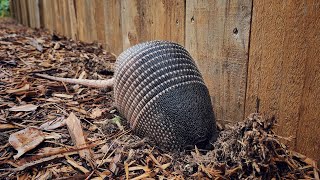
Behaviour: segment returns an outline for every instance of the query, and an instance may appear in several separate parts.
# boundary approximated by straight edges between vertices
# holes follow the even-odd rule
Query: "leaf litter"
[[[9,19],[2,19],[0,25],[0,179],[136,179],[285,179],[319,179],[319,170],[316,164],[312,159],[291,150],[279,141],[279,137],[272,131],[275,119],[264,119],[258,114],[251,114],[245,121],[229,126],[222,130],[218,139],[213,145],[214,149],[210,151],[201,150],[196,148],[194,150],[176,153],[163,151],[155,146],[146,138],[142,139],[132,134],[127,122],[118,115],[113,106],[112,89],[97,89],[61,83],[34,77],[33,73],[43,73],[60,77],[64,77],[96,79],[107,79],[112,77],[115,57],[112,53],[106,52],[99,43],[84,43],[51,34],[41,29],[33,30],[22,26]]]

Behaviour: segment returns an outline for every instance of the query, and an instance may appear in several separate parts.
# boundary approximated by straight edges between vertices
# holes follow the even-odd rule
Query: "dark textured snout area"
[[[215,121],[209,94],[201,75],[194,61],[186,50],[181,46],[175,43],[164,41],[151,41],[134,46],[125,51],[118,57],[115,72],[115,84],[114,88],[115,98],[115,102],[119,110],[129,121],[135,133],[142,137],[149,137],[161,147],[166,149],[173,150],[182,149],[189,146],[204,144],[211,139],[215,139],[216,133],[216,128]]]

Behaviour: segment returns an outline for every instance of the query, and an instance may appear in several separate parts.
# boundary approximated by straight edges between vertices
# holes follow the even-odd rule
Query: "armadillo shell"
[[[181,46],[175,43],[164,41],[152,41],[139,44],[132,47],[123,52],[117,59],[115,69],[115,78],[114,91],[115,103],[120,113],[124,115],[129,121],[132,128],[137,134],[144,137],[148,137],[155,141],[158,145],[167,149],[178,149],[183,148],[189,145],[194,145],[200,142],[206,141],[214,136],[216,131],[215,126],[215,122],[210,97],[201,75],[189,53]]]

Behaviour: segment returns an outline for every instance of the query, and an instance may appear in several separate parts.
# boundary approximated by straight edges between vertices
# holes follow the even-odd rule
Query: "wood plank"
[[[107,1],[103,1],[104,15],[104,21],[105,43],[105,47],[107,51],[110,51],[118,55],[123,51],[122,39],[123,39],[122,35],[121,18],[121,5],[119,0],[111,0]]]
[[[18,18],[16,16],[16,11],[17,13],[16,8],[16,4],[15,0],[11,0],[10,3],[11,18],[12,17],[14,19]]]
[[[21,1],[17,0],[16,0],[17,8],[17,19],[19,23],[22,23],[21,6]]]
[[[41,24],[40,15],[40,4],[39,0],[34,0],[34,13],[35,23],[34,21],[35,25],[35,28],[40,28]]]
[[[244,110],[246,83],[248,51],[252,1],[250,0],[241,1],[197,0],[186,0],[186,47],[194,58],[202,74],[209,91],[217,121],[223,123],[236,122],[243,120]]]
[[[123,48],[125,49],[131,46],[140,42],[157,39],[173,41],[184,45],[185,3],[183,0],[165,0],[161,1],[143,0],[121,0],[121,11],[123,42]]]
[[[44,28],[45,26],[45,16],[44,5],[43,1],[45,0],[40,0],[38,1],[39,7],[39,24],[40,28]]]
[[[59,11],[59,4],[57,0],[53,0],[51,1],[53,12],[52,16],[51,16],[53,20],[53,32],[59,34],[61,34],[61,15]]]
[[[20,2],[21,18],[21,23],[26,26],[30,25],[29,24],[28,15],[28,11],[27,0],[21,0]]]
[[[29,27],[34,27],[34,13],[33,15],[34,9],[33,11],[34,1],[32,0],[25,0],[27,1],[28,17],[29,23]]]
[[[54,0],[43,0],[43,3],[42,1],[44,8],[45,20],[46,24],[45,22],[45,28],[49,30],[52,33],[54,30],[54,25],[55,19],[53,3],[54,3]]]
[[[80,0],[76,1],[76,9],[78,25],[78,30],[79,40],[81,40],[87,42],[91,42],[97,39],[96,24],[95,26],[94,15],[94,7],[92,1],[88,0]]]
[[[105,20],[104,20],[106,16],[105,17],[104,10],[104,0],[95,0],[97,1],[93,1],[93,6],[95,10],[94,11],[94,18],[96,27],[97,37],[97,41],[103,45],[104,48],[106,46],[105,39],[105,28],[104,24]],[[108,8],[113,8],[111,7],[110,7]]]
[[[62,0],[60,5],[61,5],[61,9],[63,16],[63,34],[67,37],[71,37],[71,30],[70,15],[68,9],[68,1],[64,0]]]
[[[22,18],[21,5],[21,1],[17,0],[16,2],[17,6],[17,10],[18,22],[22,24]]]
[[[29,22],[29,26],[33,28],[39,28],[40,26],[39,4],[39,0],[30,0],[26,1],[28,2],[28,14]]]
[[[318,165],[320,166],[320,155],[319,151],[320,147],[320,123],[319,119],[320,115],[320,48],[320,37],[319,33],[320,25],[320,1],[314,0],[310,1],[306,1],[302,9],[308,9],[304,14],[304,20],[303,25],[300,24],[299,26],[303,26],[305,31],[300,34],[304,36],[300,38],[305,42],[298,47],[304,46],[304,48],[299,50],[300,55],[306,53],[306,69],[304,70],[305,74],[303,90],[303,94],[301,100],[301,105],[299,110],[300,118],[298,126],[297,138],[296,143],[296,150],[308,156],[313,158],[318,161]]]
[[[320,112],[320,107],[315,105],[319,102],[312,98],[319,98],[319,79],[316,74],[319,66],[319,50],[313,50],[319,48],[319,37],[315,39],[319,26],[319,14],[315,7],[319,8],[319,2],[313,1],[308,1],[308,3],[301,1],[276,1],[268,0],[266,1],[254,1],[253,8],[253,14],[249,57],[248,80],[246,103],[246,115],[256,110],[256,99],[260,99],[259,108],[259,112],[266,116],[275,116],[278,120],[278,124],[276,131],[279,135],[287,137],[292,136],[294,139],[290,142],[286,142],[292,149],[297,150],[313,158],[320,159],[318,152],[320,142],[318,138],[320,136],[318,116]],[[318,21],[317,25],[313,24]]]
[[[67,5],[68,12],[69,16],[70,28],[70,37],[73,39],[79,39],[77,31],[78,27],[77,26],[78,22],[76,21],[78,21],[76,17],[76,6],[74,2],[74,1],[69,0]]]

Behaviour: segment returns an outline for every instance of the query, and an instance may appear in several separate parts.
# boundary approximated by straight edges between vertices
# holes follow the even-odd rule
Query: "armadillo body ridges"
[[[186,50],[178,44],[166,41],[150,41],[133,46],[122,53],[118,58],[116,62],[114,80],[114,93],[115,103],[119,111],[129,122],[135,133],[141,136],[150,138],[157,143],[158,146],[168,149],[180,149],[190,145],[192,146],[211,139],[215,139],[216,133],[215,121],[210,98],[207,88],[204,83],[200,73],[194,61]]]

